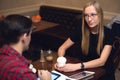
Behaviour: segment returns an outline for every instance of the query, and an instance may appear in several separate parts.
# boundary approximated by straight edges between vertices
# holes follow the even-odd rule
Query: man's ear
[[[25,32],[21,37],[21,40],[24,44],[25,39],[26,41],[27,35]]]

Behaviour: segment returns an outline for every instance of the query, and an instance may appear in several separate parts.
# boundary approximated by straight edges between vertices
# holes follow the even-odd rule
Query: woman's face
[[[94,6],[91,5],[91,6],[86,7],[85,9],[85,13],[84,14],[85,20],[87,23],[90,29],[97,27],[97,26],[99,23],[99,19],[98,14],[94,7]]]

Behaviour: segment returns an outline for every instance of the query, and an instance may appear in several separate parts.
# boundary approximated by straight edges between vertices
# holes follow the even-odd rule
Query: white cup
[[[58,67],[62,67],[66,64],[66,60],[67,61],[65,57],[58,57],[57,59]]]

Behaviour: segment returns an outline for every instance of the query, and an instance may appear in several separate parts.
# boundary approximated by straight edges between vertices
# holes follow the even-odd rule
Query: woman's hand
[[[56,69],[60,71],[67,72],[75,71],[80,69],[80,64],[75,64],[69,63],[65,64],[63,67],[59,67],[58,68],[57,63],[54,65],[55,69]]]
[[[51,80],[51,73],[49,71],[45,70],[38,70],[38,75],[40,78],[40,80]]]

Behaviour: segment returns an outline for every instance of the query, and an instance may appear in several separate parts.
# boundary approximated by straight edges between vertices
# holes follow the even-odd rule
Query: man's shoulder
[[[0,63],[0,77],[1,75],[6,75],[6,78],[9,75],[9,73],[11,73],[11,75],[10,76],[12,77],[14,75],[15,76],[16,75],[17,76],[17,75],[21,75],[22,76],[24,73],[28,73],[28,72],[32,73],[32,71],[28,68],[28,65],[16,58],[11,56],[5,56],[5,55],[2,55],[2,58],[0,57],[0,59],[2,59]],[[14,74],[12,75],[12,74]]]
[[[27,66],[24,62],[20,61],[17,57],[4,55],[1,55],[0,60],[1,60],[0,65],[0,69],[7,71],[10,71],[13,70],[11,69],[16,70],[24,68]],[[22,70],[20,70],[20,71],[21,71]]]

